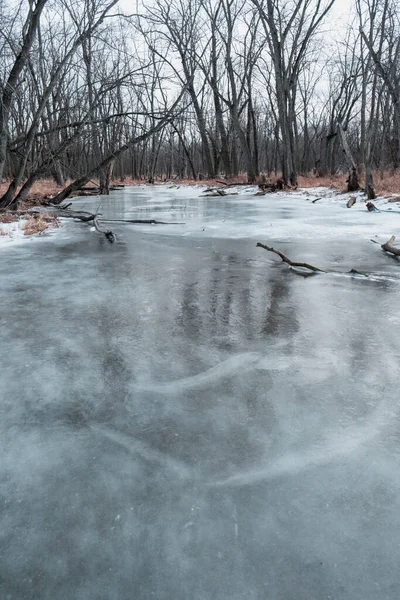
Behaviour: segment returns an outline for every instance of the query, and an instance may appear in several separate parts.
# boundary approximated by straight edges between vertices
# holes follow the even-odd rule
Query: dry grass
[[[35,216],[29,216],[22,226],[21,228],[24,232],[25,236],[41,233],[45,230],[51,227],[58,227],[58,223],[54,217],[47,215],[41,215],[37,217]]]
[[[400,170],[395,171],[380,171],[374,173],[374,182],[376,190],[379,194],[384,195],[400,195]]]
[[[302,175],[298,176],[298,183],[299,187],[306,188],[321,187],[319,186],[333,188],[345,192],[347,187],[346,180],[348,176],[347,174],[330,175],[319,177],[313,174],[309,174],[306,176]]]
[[[10,223],[14,222],[18,220],[18,218],[16,214],[8,213],[3,213],[5,214],[0,214],[0,223]]]
[[[400,195],[400,170],[397,171],[374,171],[373,174],[374,185],[377,195],[385,196]],[[332,176],[318,177],[311,174],[307,176],[299,176],[298,178],[300,187],[311,188],[317,186],[327,186],[345,192],[347,188],[346,180],[347,178],[347,174],[340,174]],[[362,187],[365,183],[365,179],[363,174],[359,178]]]

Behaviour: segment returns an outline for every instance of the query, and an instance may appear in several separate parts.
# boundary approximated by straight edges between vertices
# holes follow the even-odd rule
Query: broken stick
[[[351,208],[356,202],[356,197],[352,196],[353,197],[350,197],[346,205],[347,208]]]
[[[272,252],[276,254],[281,258],[283,262],[287,263],[290,267],[299,267],[307,269],[315,273],[322,272],[320,273],[351,275],[357,275],[365,277],[368,277],[368,274],[361,272],[354,268],[349,271],[345,272],[321,269],[307,263],[297,262],[291,260],[281,252],[275,249],[264,244],[258,242],[256,245],[257,247],[261,247],[266,250]],[[395,248],[395,250],[398,250],[400,254],[400,249]]]
[[[393,245],[395,240],[396,239],[394,235],[386,242],[387,243],[380,245],[383,250],[396,256],[400,256],[400,248]]]
[[[314,272],[327,272],[323,270],[307,263],[297,262],[291,260],[287,257],[281,252],[275,249],[264,244],[258,242],[256,245],[257,247],[261,247],[266,250],[274,253],[278,255],[282,260],[282,261],[286,263],[292,267],[299,267],[308,269]]]

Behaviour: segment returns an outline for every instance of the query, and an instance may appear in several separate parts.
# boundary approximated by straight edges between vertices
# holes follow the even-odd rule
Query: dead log
[[[322,197],[319,197],[315,199],[311,202],[314,203],[315,203],[322,199]]]
[[[348,207],[346,208],[351,208],[356,202],[356,197],[352,196],[353,197],[350,197],[346,205]]]
[[[218,190],[211,191],[204,193],[203,197],[211,197],[226,196],[227,194],[224,190],[220,190],[216,189]]]
[[[381,245],[381,247],[384,251],[394,255],[396,256],[400,256],[400,248],[393,245],[395,240],[395,236],[393,235],[386,243]]]
[[[282,261],[286,263],[292,267],[296,267],[305,268],[314,272],[321,272],[325,273],[327,271],[314,266],[307,263],[297,262],[291,260],[287,257],[281,252],[275,249],[264,244],[258,242],[256,245],[257,247],[261,247],[266,250],[273,253],[277,254],[282,260]]]

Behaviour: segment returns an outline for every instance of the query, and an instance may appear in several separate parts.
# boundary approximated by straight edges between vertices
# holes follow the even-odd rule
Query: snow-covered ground
[[[49,234],[57,232],[57,228],[51,227],[41,232],[30,235],[25,235],[24,226],[28,220],[22,218],[17,221],[9,223],[4,223],[0,222],[0,249],[2,249],[20,244],[27,243],[40,240],[44,238],[48,238]]]
[[[22,227],[24,223],[24,220],[7,223],[0,223],[0,246],[4,246],[5,244],[16,243],[20,243],[28,239],[24,234]]]

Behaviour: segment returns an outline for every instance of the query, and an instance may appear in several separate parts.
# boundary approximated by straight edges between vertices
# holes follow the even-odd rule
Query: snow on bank
[[[18,220],[8,223],[4,223],[0,221],[0,248],[8,247],[11,245],[15,246],[15,245],[33,241],[46,235],[51,231],[54,232],[55,228],[49,228],[39,233],[35,233],[30,235],[25,235],[24,226],[28,223],[27,219],[22,218]]]
[[[11,243],[20,243],[24,241],[27,241],[28,237],[24,235],[23,227],[25,220],[21,220],[9,223],[0,223],[0,247],[7,245]]]

